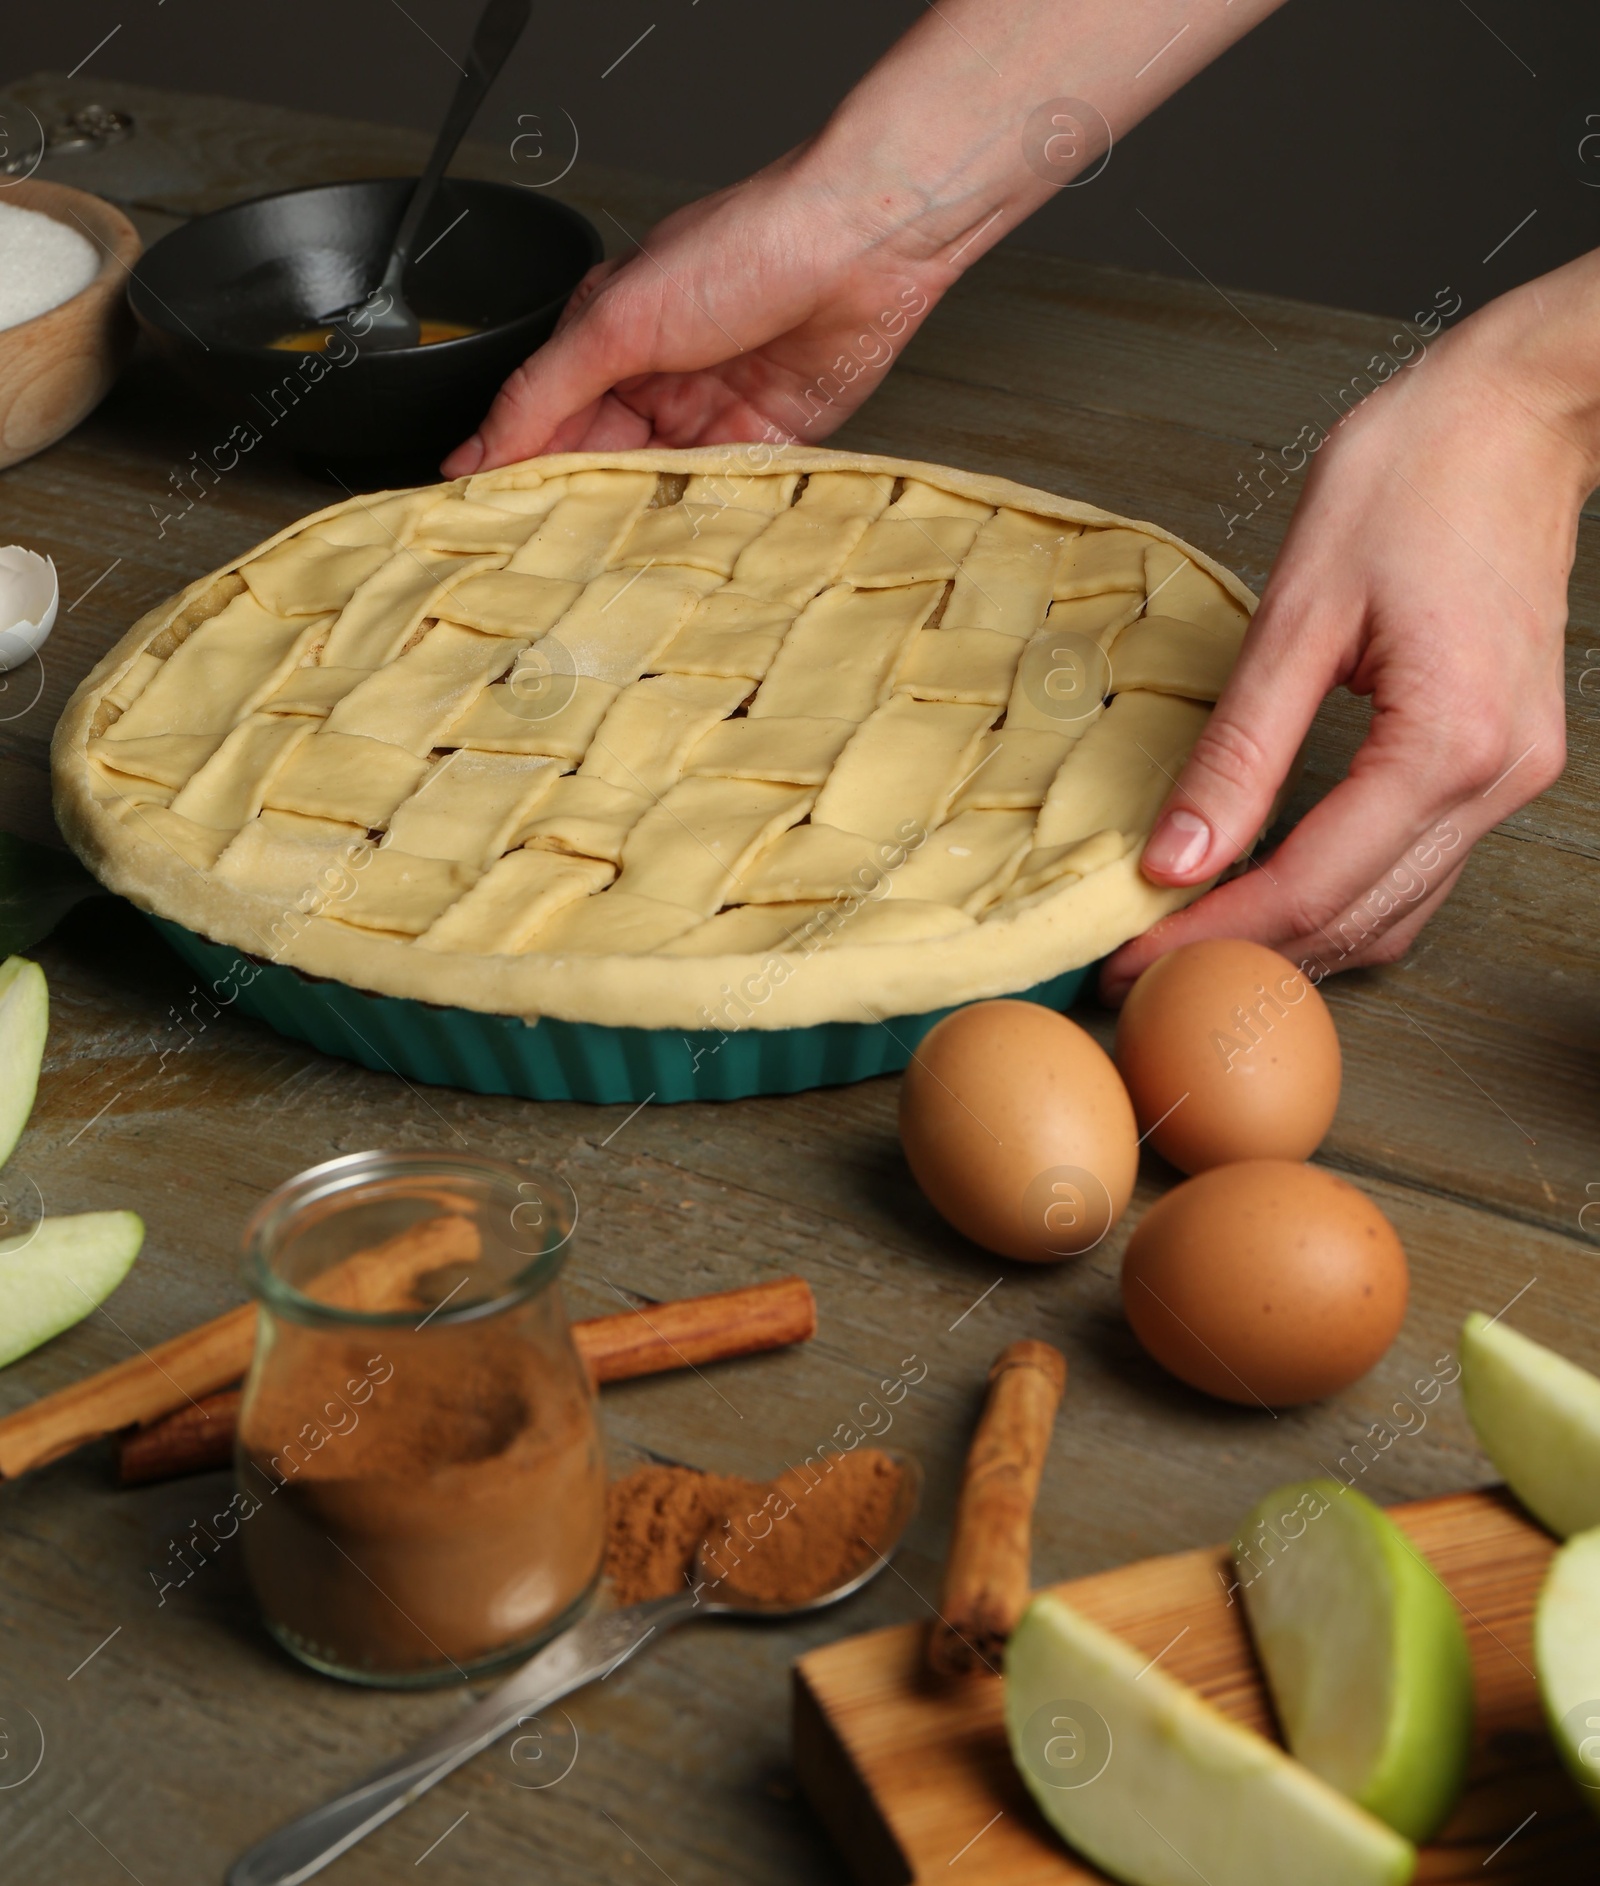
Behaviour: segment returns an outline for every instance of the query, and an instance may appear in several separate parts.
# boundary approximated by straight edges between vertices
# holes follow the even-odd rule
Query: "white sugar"
[[[100,259],[92,244],[79,232],[42,214],[0,202],[0,331],[18,325],[63,303],[87,287],[99,271]]]

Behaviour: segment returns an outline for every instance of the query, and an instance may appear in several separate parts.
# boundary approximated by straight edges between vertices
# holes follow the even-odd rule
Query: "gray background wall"
[[[1386,312],[1408,313],[1450,284],[1471,306],[1600,242],[1600,8],[1591,0],[1295,0],[1120,144],[1096,182],[1060,193],[1012,241],[1176,275],[1200,270],[1217,282]],[[523,112],[563,108],[578,126],[585,158],[716,184],[734,180],[800,139],[923,7],[923,0],[613,0],[543,3],[479,124],[479,135],[510,142]],[[40,69],[69,70],[87,57],[82,76],[111,76],[423,127],[437,120],[479,4],[470,0],[65,0],[41,7],[4,0],[0,81]],[[1138,214],[1141,209],[1190,258],[1187,262]]]

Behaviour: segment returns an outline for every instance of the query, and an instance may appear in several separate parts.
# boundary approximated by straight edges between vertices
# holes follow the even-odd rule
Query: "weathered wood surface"
[[[607,1391],[613,1459],[644,1454],[760,1474],[813,1447],[909,1354],[930,1365],[892,1429],[928,1465],[929,1493],[902,1560],[847,1611],[779,1632],[705,1625],[665,1644],[551,1721],[540,1758],[527,1742],[479,1760],[338,1865],[341,1880],[387,1880],[419,1859],[435,1880],[597,1882],[842,1879],[842,1864],[792,1788],[785,1674],[794,1655],[845,1632],[926,1616],[985,1365],[1007,1339],[1039,1335],[1064,1347],[1072,1369],[1036,1528],[1036,1575],[1055,1581],[1217,1538],[1271,1485],[1343,1459],[1450,1347],[1463,1311],[1520,1297],[1513,1320],[1590,1364],[1600,1363],[1600,1149],[1596,679],[1600,641],[1600,538],[1587,526],[1572,587],[1571,764],[1563,782],[1481,845],[1452,901],[1405,965],[1331,986],[1348,1065],[1345,1099],[1324,1155],[1390,1211],[1412,1257],[1415,1294],[1400,1342],[1371,1377],[1331,1403],[1274,1417],[1206,1402],[1161,1375],[1136,1349],[1117,1308],[1118,1237],[1080,1264],[1039,1272],[993,1261],[945,1230],[913,1188],[894,1141],[895,1082],[726,1106],[598,1110],[416,1089],[315,1054],[241,1018],[192,1013],[191,978],[130,910],[92,902],[40,950],[54,998],[49,1057],[32,1126],[0,1185],[57,1211],[132,1204],[150,1225],[145,1254],[108,1309],[0,1376],[3,1410],[238,1302],[237,1231],[262,1192],[309,1162],[369,1146],[459,1145],[565,1172],[585,1214],[567,1285],[577,1315],[616,1307],[611,1287],[662,1297],[799,1271],[817,1290],[821,1331],[807,1349]],[[366,1695],[291,1668],[259,1630],[232,1546],[158,1606],[151,1576],[227,1496],[222,1477],[118,1493],[92,1453],[5,1490],[0,1502],[0,1707],[10,1739],[2,1782],[25,1769],[36,1717],[47,1739],[39,1773],[0,1795],[0,1842],[20,1886],[60,1880],[215,1881],[237,1848],[450,1715],[459,1698]],[[1241,294],[1236,316],[1207,287],[1007,254],[974,269],[841,441],[995,470],[1171,524],[1260,582],[1289,512],[1286,492],[1227,543],[1216,505],[1237,509],[1236,475],[1310,423],[1393,328],[1371,318]],[[63,613],[43,665],[0,680],[0,805],[13,829],[45,829],[48,732],[78,675],[146,607],[328,497],[325,489],[260,450],[162,536],[168,477],[214,439],[215,419],[139,358],[101,411],[63,444],[0,477],[0,538],[51,552],[63,574]],[[65,100],[130,105],[142,129],[128,144],[50,173],[128,198],[148,240],[178,216],[269,188],[416,165],[413,135],[114,86],[32,80],[12,91],[44,114]],[[1363,1486],[1383,1501],[1448,1492],[1489,1480],[1452,1391],[1366,1454]],[[577,169],[562,189],[611,236],[643,229],[681,190]],[[1319,718],[1300,801],[1338,774],[1358,735],[1363,709],[1344,699]],[[465,168],[512,175],[506,154],[474,151]],[[1135,1211],[1172,1178],[1150,1161]]]

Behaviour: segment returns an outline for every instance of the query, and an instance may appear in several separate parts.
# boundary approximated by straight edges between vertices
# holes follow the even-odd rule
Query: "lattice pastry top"
[[[58,728],[53,755],[60,826],[101,880],[142,906],[238,949],[369,990],[502,1013],[657,1027],[785,1026],[909,1013],[1022,988],[1102,954],[1193,894],[1158,890],[1139,875],[1138,851],[1233,662],[1254,598],[1232,575],[1160,530],[1002,480],[910,462],[820,450],[732,447],[545,458],[440,486],[352,499],[295,525],[143,618],[78,688]]]

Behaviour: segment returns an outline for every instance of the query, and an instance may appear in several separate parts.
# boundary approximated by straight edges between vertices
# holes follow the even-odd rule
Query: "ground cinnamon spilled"
[[[768,1483],[665,1465],[646,1466],[612,1483],[608,1491],[605,1569],[617,1602],[626,1605],[686,1589],[701,1540],[711,1538],[710,1569],[722,1581],[722,1595],[775,1603],[801,1603],[830,1589],[872,1564],[901,1497],[902,1469],[882,1450],[865,1449],[826,1461],[813,1470],[791,1469]]]

